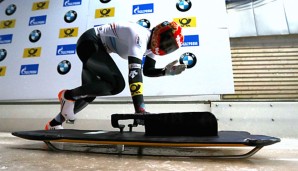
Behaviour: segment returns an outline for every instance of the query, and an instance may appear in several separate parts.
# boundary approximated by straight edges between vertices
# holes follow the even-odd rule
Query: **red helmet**
[[[176,50],[182,45],[184,38],[183,34],[182,33],[182,28],[175,21],[171,22],[165,21],[158,25],[153,29],[151,41],[151,50],[154,54],[159,55],[165,55],[170,53]]]

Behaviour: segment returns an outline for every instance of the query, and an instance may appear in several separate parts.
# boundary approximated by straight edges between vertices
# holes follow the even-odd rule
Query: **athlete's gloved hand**
[[[143,125],[144,127],[145,123],[144,125],[144,120],[142,119],[136,119],[136,123],[139,125]],[[149,112],[143,111],[145,112],[135,113],[136,114],[141,115],[146,114],[150,114],[150,112]]]
[[[168,75],[177,75],[184,71],[187,67],[185,64],[174,65],[179,62],[177,61],[179,60],[176,60],[170,63],[164,68],[166,77]]]

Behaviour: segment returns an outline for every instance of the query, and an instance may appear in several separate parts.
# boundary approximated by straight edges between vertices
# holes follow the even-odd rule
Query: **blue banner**
[[[184,37],[184,41],[182,45],[182,47],[195,46],[199,46],[199,35],[185,35]]]
[[[154,13],[154,4],[152,3],[148,4],[145,4],[133,5],[133,9],[132,13],[133,15],[140,14]]]
[[[0,44],[7,44],[12,42],[12,40],[13,34],[8,34],[6,35],[0,35]]]
[[[59,45],[57,46],[56,55],[66,55],[75,54],[76,52],[76,44],[70,44],[66,45]]]
[[[38,73],[39,64],[30,64],[28,65],[22,65],[20,71],[20,75],[37,75]]]

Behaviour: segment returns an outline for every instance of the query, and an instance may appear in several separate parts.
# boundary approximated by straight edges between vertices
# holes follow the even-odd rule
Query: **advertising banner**
[[[76,53],[76,42],[82,33],[92,27],[109,23],[126,21],[136,23],[150,30],[156,25],[164,21],[175,21],[183,28],[184,40],[181,48],[168,55],[156,57],[156,67],[163,68],[169,63],[176,60],[189,66],[181,75],[156,78],[144,77],[144,96],[199,95],[216,95],[234,92],[233,78],[228,29],[227,28],[227,16],[225,8],[225,1],[215,0],[211,2],[204,0],[173,0],[163,1],[145,0],[141,1],[135,0],[39,0],[26,0],[26,4],[21,0],[4,0],[0,4],[0,100],[45,99],[55,99],[60,90],[74,88],[81,85],[81,75],[82,65]],[[128,61],[121,58],[116,54],[110,53],[121,71],[126,81],[128,80]],[[127,84],[123,92],[115,97],[131,96]]]

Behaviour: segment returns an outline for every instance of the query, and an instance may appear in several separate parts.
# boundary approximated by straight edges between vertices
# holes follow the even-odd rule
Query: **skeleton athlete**
[[[129,86],[134,106],[135,112],[142,114],[147,113],[145,106],[143,95],[143,76],[156,77],[179,74],[186,69],[186,65],[182,64],[176,65],[177,61],[172,62],[163,68],[155,68],[156,63],[155,58],[158,56],[166,55],[178,49],[183,42],[182,28],[174,22],[165,21],[150,30],[135,23],[124,22],[120,23],[114,23],[97,26],[88,30],[81,35],[77,42],[77,54],[83,65],[81,78],[82,80],[82,85],[76,88],[69,90],[63,90],[57,95],[61,104],[61,109],[58,115],[45,125],[45,130],[56,129],[63,129],[62,125],[64,121],[74,122],[76,113],[80,111],[90,103],[98,96],[115,95],[123,91],[125,85],[125,81],[119,69],[110,55],[110,53],[116,53],[122,58],[127,60],[129,72],[128,78]],[[142,68],[142,60],[145,55],[145,61]]]

